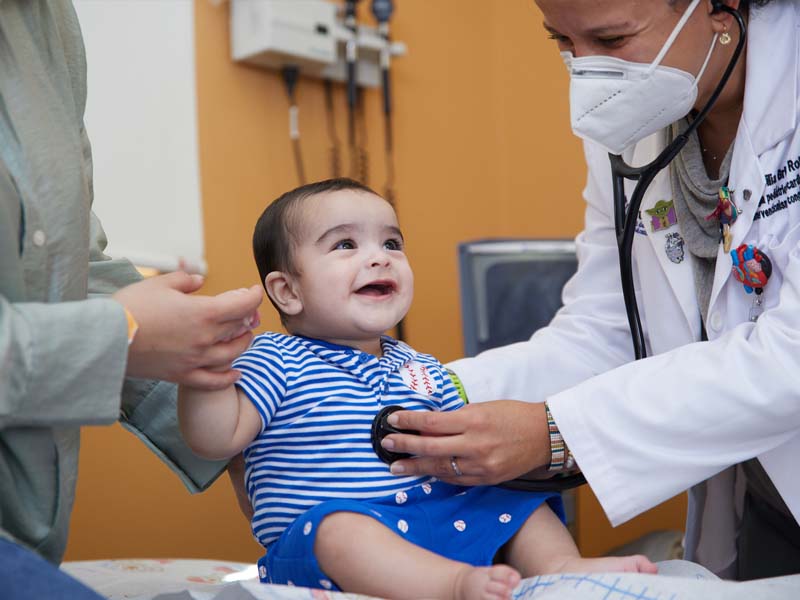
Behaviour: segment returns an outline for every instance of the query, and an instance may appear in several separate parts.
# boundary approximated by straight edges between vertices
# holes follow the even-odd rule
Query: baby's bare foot
[[[657,566],[643,555],[632,555],[621,557],[583,558],[573,559],[566,562],[560,570],[563,572],[584,573],[597,572],[634,572],[650,574],[657,574]]]
[[[519,573],[511,567],[504,565],[497,565],[490,567],[473,567],[465,564],[456,581],[453,597],[459,600],[506,600],[510,598],[513,590],[519,583],[521,578]]]

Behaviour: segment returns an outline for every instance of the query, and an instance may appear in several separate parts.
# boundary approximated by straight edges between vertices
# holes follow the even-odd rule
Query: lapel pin
[[[771,261],[765,253],[752,244],[742,244],[737,249],[730,252],[733,261],[732,272],[733,277],[742,284],[747,294],[755,293],[753,303],[749,311],[749,320],[755,322],[763,310],[762,305],[763,301],[762,294],[772,273]]]
[[[656,232],[662,230],[668,229],[677,224],[677,219],[673,201],[659,200],[652,208],[645,211],[651,218],[651,231]]]
[[[672,263],[677,264],[683,262],[685,255],[684,247],[685,243],[681,235],[675,231],[671,233],[667,234],[665,244],[665,252],[668,258]]]
[[[732,199],[732,190],[724,186],[719,189],[719,200],[715,210],[706,217],[707,221],[715,218],[719,219],[724,252],[728,254],[731,250],[732,240],[731,227],[735,222],[739,215],[739,211]]]

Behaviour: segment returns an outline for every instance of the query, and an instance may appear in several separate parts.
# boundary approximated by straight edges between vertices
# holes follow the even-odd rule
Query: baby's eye
[[[353,241],[349,239],[345,239],[337,242],[333,249],[336,250],[348,250],[355,249],[356,245]]]
[[[394,238],[384,241],[384,248],[388,250],[398,251],[403,249],[403,245],[402,240]]]

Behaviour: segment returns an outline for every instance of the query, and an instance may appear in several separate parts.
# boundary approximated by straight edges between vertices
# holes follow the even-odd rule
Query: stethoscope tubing
[[[740,30],[740,36],[731,58],[720,80],[709,99],[684,132],[680,134],[651,162],[637,168],[626,163],[621,155],[609,154],[611,167],[614,202],[614,219],[619,255],[620,275],[625,306],[636,360],[647,357],[644,333],[638,308],[633,280],[632,247],[641,203],[647,190],[658,173],[669,165],[686,144],[690,136],[704,120],[727,84],[742,53],[745,45],[747,28],[741,13],[737,10],[720,3],[714,8],[732,14]],[[630,202],[627,206],[624,185],[625,179],[637,181],[632,194]]]

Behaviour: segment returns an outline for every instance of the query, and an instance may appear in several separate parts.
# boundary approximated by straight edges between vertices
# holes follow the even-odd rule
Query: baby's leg
[[[481,568],[450,560],[410,543],[370,517],[358,513],[336,512],[325,517],[319,525],[313,551],[321,568],[344,591],[389,598],[472,599],[498,600],[509,598],[521,578],[513,568],[503,565]]]
[[[547,505],[543,503],[530,517],[504,548],[508,562],[525,577],[548,573],[563,572],[583,573],[594,572],[628,572],[657,573],[657,567],[645,557],[640,555],[621,557],[607,557],[590,559],[581,557],[568,531]]]

